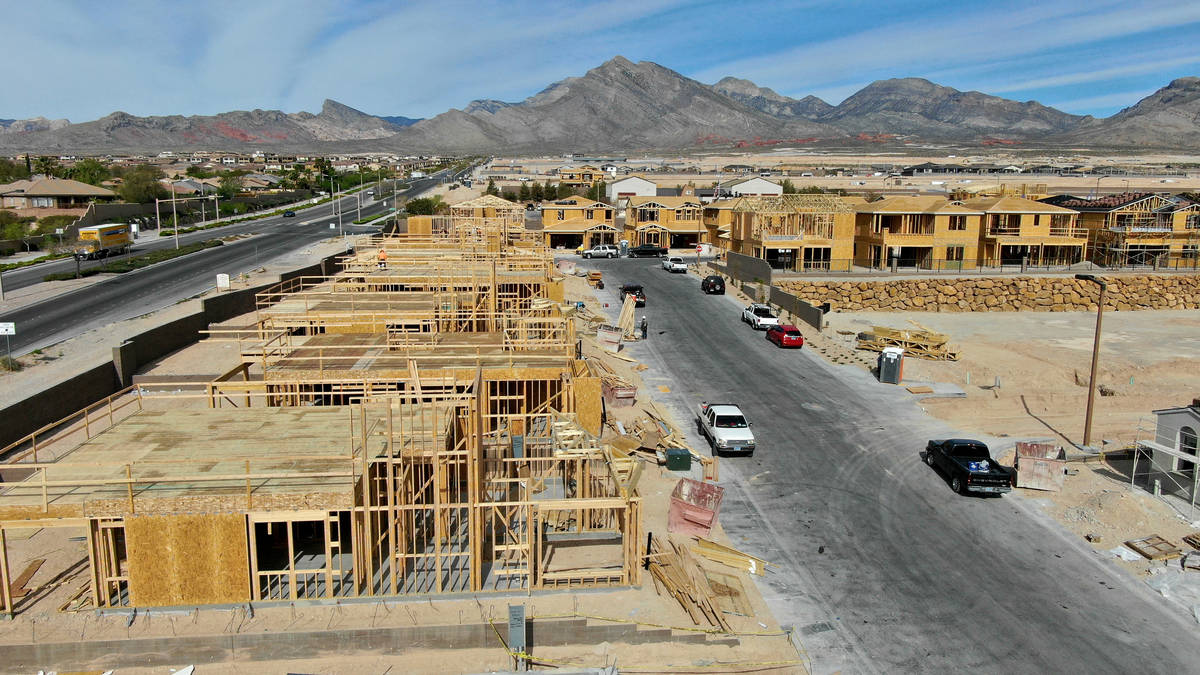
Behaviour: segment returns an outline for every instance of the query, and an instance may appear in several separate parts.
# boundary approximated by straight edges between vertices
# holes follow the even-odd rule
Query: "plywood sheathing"
[[[241,513],[156,516],[136,516],[125,519],[126,549],[128,553],[130,585],[133,605],[141,607],[245,602],[251,600],[246,564],[248,554],[245,516]]]

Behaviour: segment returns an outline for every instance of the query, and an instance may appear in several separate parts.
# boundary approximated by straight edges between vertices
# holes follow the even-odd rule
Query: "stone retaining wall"
[[[881,281],[788,281],[777,284],[789,292],[814,305],[829,302],[833,311],[941,311],[954,312],[977,311],[1095,311],[1099,288],[1095,284],[1070,277],[969,277],[965,278],[931,278]],[[1108,284],[1104,307],[1109,310],[1200,309],[1200,275],[1181,275],[1137,275],[1104,277]]]

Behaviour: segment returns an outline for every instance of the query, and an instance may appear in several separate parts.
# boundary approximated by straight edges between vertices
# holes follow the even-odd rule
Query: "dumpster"
[[[704,483],[687,478],[682,478],[672,492],[668,518],[668,532],[679,533],[707,537],[718,515],[723,495],[723,487],[709,483]]]
[[[667,448],[664,452],[666,460],[666,469],[673,471],[689,471],[691,467],[691,454],[689,450],[685,448]]]
[[[877,362],[878,376],[879,382],[894,384],[900,384],[902,380],[903,370],[903,356],[904,352],[903,348],[897,347],[886,347],[882,349]]]

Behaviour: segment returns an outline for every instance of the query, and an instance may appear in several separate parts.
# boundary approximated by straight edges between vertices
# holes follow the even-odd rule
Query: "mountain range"
[[[135,116],[119,111],[95,121],[73,124],[63,120],[0,120],[0,149],[11,151],[90,153],[268,149],[279,152],[389,151],[407,153],[481,153],[612,152],[657,149],[744,148],[807,145],[903,144],[1006,145],[1092,149],[1200,149],[1200,77],[1180,78],[1109,118],[1072,115],[1033,101],[1021,102],[974,91],[961,91],[915,77],[874,81],[835,106],[812,95],[795,100],[741,78],[727,77],[710,86],[649,61],[634,63],[619,55],[582,75],[565,79],[518,103],[482,99],[427,119],[371,115],[328,99],[318,114],[269,110],[237,111],[208,116]]]

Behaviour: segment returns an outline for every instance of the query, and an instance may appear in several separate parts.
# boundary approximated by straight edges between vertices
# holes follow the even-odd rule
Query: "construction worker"
[[[643,340],[648,339],[648,328],[647,317],[643,314],[640,325]]]
[[[387,253],[385,249],[381,248],[378,254],[378,268],[382,270],[382,269],[386,269],[387,263]]]

